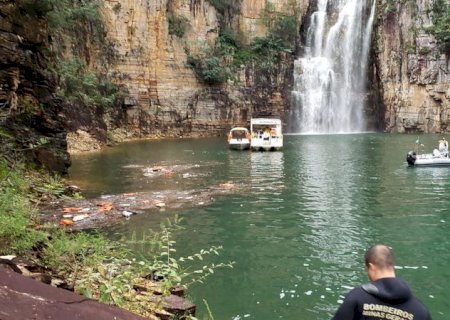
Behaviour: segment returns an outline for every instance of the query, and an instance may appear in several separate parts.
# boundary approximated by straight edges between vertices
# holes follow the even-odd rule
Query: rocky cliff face
[[[0,153],[11,161],[14,156],[8,153],[11,149],[15,149],[15,155],[23,153],[33,161],[52,170],[65,173],[70,163],[66,147],[64,119],[60,117],[61,102],[54,98],[57,81],[56,75],[49,71],[49,61],[51,57],[49,49],[49,38],[46,21],[36,12],[30,12],[16,1],[10,0],[0,0]]]
[[[256,37],[265,37],[268,32],[267,16],[276,15],[286,17],[295,16],[297,20],[298,40],[304,35],[310,22],[308,16],[317,4],[316,0],[239,0],[232,9],[223,11],[208,0],[102,0],[101,14],[105,28],[104,37],[108,44],[108,59],[102,57],[105,53],[86,39],[81,56],[92,70],[101,70],[127,89],[129,94],[114,111],[102,115],[101,111],[90,112],[88,117],[76,120],[84,110],[75,107],[65,108],[61,101],[54,98],[58,79],[49,69],[55,45],[48,32],[45,19],[37,12],[31,12],[14,0],[0,0],[0,108],[2,125],[7,126],[27,145],[38,145],[40,138],[45,137],[50,143],[44,148],[33,149],[34,159],[50,158],[38,154],[52,146],[65,149],[65,129],[71,131],[69,142],[93,137],[105,143],[108,131],[118,128],[129,137],[198,136],[223,135],[232,125],[246,125],[251,116],[279,116],[287,122],[291,102],[292,72],[295,53],[285,53],[270,74],[257,69],[257,63],[244,63],[234,70],[232,80],[219,84],[206,84],[200,80],[189,62],[190,55],[201,55],[207,47],[212,47],[217,43],[220,32],[227,28],[233,30],[246,46]],[[423,29],[431,24],[430,9],[434,0],[409,1],[404,4],[383,0],[378,3],[378,15],[374,29],[372,57],[370,63],[371,88],[368,99],[370,103],[367,112],[371,126],[391,132],[434,132],[449,131],[450,115],[449,66],[447,55],[441,51],[434,38]],[[68,163],[67,155],[63,152],[54,165],[63,172]],[[27,123],[33,133],[21,132],[16,123]],[[66,55],[76,43],[66,43]],[[61,118],[61,107],[65,112],[67,121]],[[299,12],[292,12],[294,6]]]
[[[131,96],[125,99],[124,106],[126,110],[125,123],[128,133],[134,136],[209,136],[222,134],[233,125],[246,125],[251,116],[266,115],[282,116],[285,108],[289,105],[293,55],[286,54],[283,64],[279,65],[276,75],[265,85],[256,76],[252,66],[242,66],[235,76],[235,80],[222,84],[208,85],[200,82],[192,68],[187,65],[188,55],[201,52],[205,46],[214,44],[219,35],[220,28],[225,25],[238,31],[242,38],[243,43],[249,43],[255,36],[264,36],[267,29],[261,18],[261,14],[265,7],[265,0],[241,0],[240,13],[236,16],[221,15],[211,3],[205,0],[105,0],[103,14],[106,23],[107,37],[115,46],[117,60],[110,70],[117,82],[126,86]],[[182,36],[170,34],[170,16],[186,22]],[[277,0],[271,9],[290,16],[294,12],[283,12],[291,0]],[[305,8],[308,1],[297,0],[297,6]]]
[[[245,125],[252,116],[268,115],[279,116],[285,120],[291,105],[292,63],[296,55],[286,55],[275,76],[265,82],[251,65],[245,65],[235,76],[235,80],[222,85],[204,85],[197,78],[192,68],[187,65],[188,53],[199,53],[205,44],[212,44],[217,40],[224,18],[208,0],[161,0],[149,2],[145,0],[106,0],[103,12],[107,27],[107,37],[115,46],[118,60],[111,70],[117,81],[129,87],[130,97],[125,100],[125,125],[130,135],[137,136],[188,136],[220,135],[232,125]],[[371,87],[369,92],[367,113],[370,127],[391,132],[446,132],[450,119],[449,63],[446,55],[441,52],[433,36],[425,32],[424,28],[431,24],[430,9],[434,0],[409,1],[405,5],[386,0],[378,2],[378,14],[373,39],[374,48],[371,62]],[[239,31],[243,42],[249,44],[254,37],[267,35],[267,27],[262,14],[268,10],[286,15],[294,14],[287,9],[293,1],[285,0],[271,1],[271,7],[263,0],[242,0],[238,16],[228,16],[225,25]],[[295,5],[301,12],[298,22],[301,37],[307,28],[308,14],[316,6],[316,1],[296,0]],[[188,23],[182,37],[170,33],[169,16],[183,17]]]
[[[450,79],[449,60],[447,55],[441,51],[434,37],[424,31],[424,27],[432,25],[430,13],[433,4],[432,0],[418,0],[388,6],[389,1],[382,1],[379,6],[379,13],[378,25],[375,31],[376,59],[374,80],[378,83],[382,108],[381,113],[383,125],[388,132],[450,132]]]

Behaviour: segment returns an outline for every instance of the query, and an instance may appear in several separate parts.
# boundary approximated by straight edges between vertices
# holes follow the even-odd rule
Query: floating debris
[[[122,214],[123,216],[128,218],[129,217],[134,214],[132,213],[134,212],[126,211],[124,210],[123,212],[122,210]]]
[[[209,204],[214,201],[216,195],[220,195],[239,192],[245,186],[230,182],[205,187],[201,187],[193,190],[170,190],[126,193],[114,195],[104,195],[94,199],[63,199],[41,207],[42,219],[45,222],[52,222],[61,224],[75,230],[97,227],[119,223],[129,214],[123,212],[132,212],[132,214],[147,214],[153,211],[177,210],[185,208],[204,206]],[[59,215],[54,215],[55,211],[62,213]]]
[[[113,205],[112,202],[101,202],[96,204],[98,205],[97,206],[101,207],[96,211],[101,212],[107,212],[112,210],[113,209]]]
[[[70,225],[74,224],[74,221],[69,219],[61,219],[59,222],[60,225]]]
[[[63,213],[73,213],[78,212],[82,210],[82,208],[74,207],[67,207],[62,209]]]
[[[155,206],[159,208],[163,208],[167,205],[164,204],[166,203],[161,202],[154,204],[157,205]]]
[[[89,217],[89,215],[85,214],[79,214],[81,215],[76,215],[71,219],[75,222],[83,220]]]
[[[219,188],[224,189],[230,189],[235,187],[235,184],[234,184],[230,182],[226,182],[228,183],[219,184]]]
[[[131,165],[125,165],[121,167],[124,168],[132,168],[130,169],[138,168],[142,168],[145,166],[141,165],[129,164]]]

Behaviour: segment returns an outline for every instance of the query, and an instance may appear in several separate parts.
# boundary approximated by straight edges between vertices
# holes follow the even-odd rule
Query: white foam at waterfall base
[[[312,14],[310,26],[307,33],[304,54],[295,61],[294,72],[294,89],[292,93],[294,105],[289,131],[303,133],[338,133],[361,132],[366,130],[366,124],[364,113],[366,86],[367,59],[370,46],[372,27],[375,9],[375,0],[342,0],[338,2],[329,0],[319,0],[317,11]],[[330,21],[328,15],[327,8],[332,7],[337,4],[335,9],[338,15],[337,21]],[[367,16],[367,7],[371,4],[370,16]],[[325,27],[334,23],[330,28]]]

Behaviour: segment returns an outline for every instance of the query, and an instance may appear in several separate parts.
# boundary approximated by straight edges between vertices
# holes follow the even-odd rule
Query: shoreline
[[[180,136],[174,135],[162,135],[156,134],[143,136],[141,137],[129,136],[120,129],[121,132],[117,132],[113,133],[108,141],[104,142],[92,136],[89,132],[80,129],[75,132],[68,132],[66,137],[67,145],[67,152],[71,155],[100,152],[109,147],[114,147],[115,145],[127,142],[140,141],[170,140],[191,139],[207,138],[220,137],[224,137],[225,135],[192,134]]]

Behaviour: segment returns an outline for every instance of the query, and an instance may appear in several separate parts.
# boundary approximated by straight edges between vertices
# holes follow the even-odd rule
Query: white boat
[[[409,166],[450,166],[450,155],[448,149],[448,142],[443,137],[439,142],[439,146],[434,149],[432,153],[424,153],[420,154],[419,152],[413,151],[408,152],[406,159]],[[418,139],[415,143],[419,145]]]
[[[241,127],[235,127],[230,130],[228,137],[228,142],[229,146],[231,149],[240,150],[246,150],[250,148],[250,139],[251,137],[249,132],[247,128]]]
[[[250,129],[252,136],[250,146],[252,150],[257,151],[267,151],[280,150],[283,146],[282,124],[280,119],[262,118],[252,118],[250,124]]]

